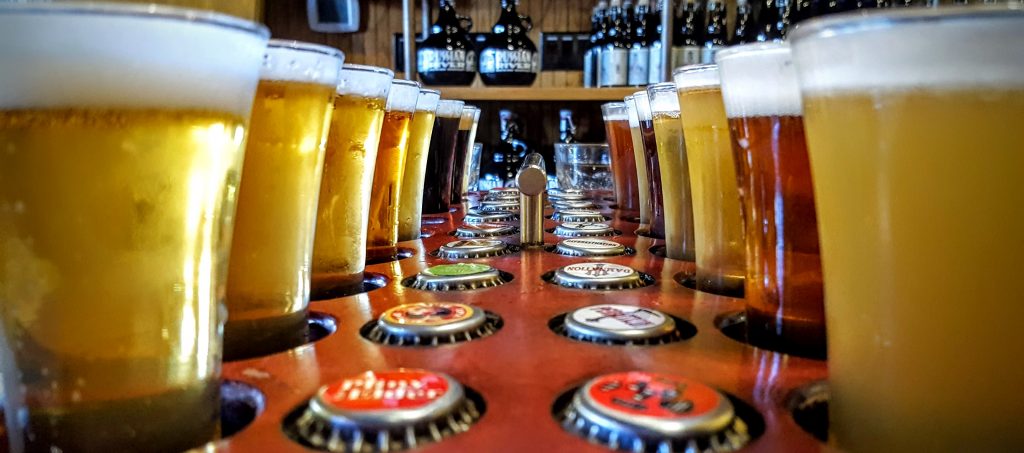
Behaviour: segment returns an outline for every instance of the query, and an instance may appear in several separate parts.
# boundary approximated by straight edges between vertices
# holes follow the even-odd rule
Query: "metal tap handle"
[[[521,244],[525,247],[544,245],[543,238],[543,197],[547,184],[547,175],[543,156],[537,153],[530,153],[525,159],[517,175],[516,179],[520,194],[520,222]]]

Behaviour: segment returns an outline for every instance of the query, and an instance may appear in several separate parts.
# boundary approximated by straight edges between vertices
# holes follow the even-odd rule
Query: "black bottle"
[[[603,25],[607,7],[607,0],[601,0],[595,7],[591,19],[592,28],[589,44],[584,56],[584,87],[596,87],[598,84],[601,46],[603,46],[604,32]]]
[[[679,39],[679,46],[674,45],[671,64],[673,68],[701,63],[701,50],[704,40],[704,31],[706,26],[705,17],[705,11],[702,5],[698,1],[685,0],[683,8],[683,12],[676,27]]]
[[[755,41],[760,42],[781,42],[785,37],[788,26],[785,19],[785,0],[764,0],[761,5],[760,12],[757,23],[757,32],[755,37]]]
[[[509,110],[500,110],[499,115],[500,120],[501,134],[493,155],[493,170],[497,175],[497,179],[501,181],[504,187],[514,186],[516,176],[522,161],[530,151],[530,146],[522,139],[520,125],[516,115]]]
[[[752,8],[746,0],[737,0],[736,19],[733,35],[730,40],[730,45],[734,45],[751,42],[756,28],[752,12]]]
[[[723,48],[727,45],[726,13],[725,4],[717,0],[710,0],[708,7],[708,12],[707,25],[705,29],[705,34],[701,51],[701,63],[708,64],[714,63],[714,56],[717,51]]]
[[[527,16],[518,14],[515,0],[500,0],[501,14],[492,31],[486,38],[480,58],[479,71],[483,82],[488,85],[531,85],[535,80],[540,70],[540,56],[536,46],[527,34],[532,28],[532,20]]]
[[[417,52],[417,68],[420,79],[427,85],[449,86],[454,85],[470,85],[473,81],[477,68],[477,56],[468,34],[473,22],[467,17],[458,16],[454,8],[454,0],[439,0],[439,9],[438,18],[432,26],[430,35],[419,46]]]
[[[606,87],[616,87],[628,85],[629,65],[629,50],[630,44],[629,27],[625,11],[620,0],[611,0],[609,9],[605,19],[605,25],[607,32],[601,52],[601,58],[599,86]]]
[[[572,116],[573,114],[571,110],[564,109],[560,111],[560,117],[559,128],[560,134],[558,143],[569,144],[578,142],[575,136],[576,132],[576,128]]]

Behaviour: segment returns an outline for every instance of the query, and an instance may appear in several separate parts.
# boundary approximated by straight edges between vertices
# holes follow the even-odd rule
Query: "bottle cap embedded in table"
[[[597,237],[612,236],[616,233],[611,226],[605,223],[587,223],[565,222],[556,227],[554,233],[559,236],[572,238],[579,237]]]
[[[560,254],[569,256],[588,257],[605,257],[624,255],[627,251],[625,246],[616,242],[602,239],[582,238],[565,239],[557,244],[555,251]]]
[[[459,227],[455,232],[455,236],[460,238],[477,239],[513,235],[518,232],[518,227],[510,224],[490,223],[483,223],[479,224],[465,224]]]
[[[433,291],[469,290],[497,286],[505,283],[500,272],[489,265],[476,263],[456,263],[432,266],[418,273],[409,286],[418,289]]]
[[[443,246],[438,250],[438,256],[447,259],[469,259],[499,256],[509,253],[509,247],[505,242],[495,239],[468,239],[450,242]]]
[[[592,209],[567,209],[565,210],[557,210],[552,214],[552,219],[561,222],[584,223],[593,223],[602,222],[606,220],[600,211]]]
[[[557,269],[552,277],[553,282],[563,287],[598,290],[612,290],[637,288],[647,285],[640,273],[630,267],[611,263],[594,262],[567,265]]]
[[[575,339],[598,342],[629,343],[651,340],[670,335],[676,330],[676,324],[673,318],[660,311],[631,305],[611,304],[600,304],[577,309],[567,314],[564,321],[567,336]]]

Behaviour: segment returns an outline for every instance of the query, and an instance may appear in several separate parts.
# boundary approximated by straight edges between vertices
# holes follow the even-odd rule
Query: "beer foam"
[[[51,108],[129,108],[206,109],[233,113],[247,118],[250,112],[268,37],[265,27],[224,15],[168,7],[94,4],[17,4],[0,6],[0,109]]]
[[[631,128],[639,128],[639,117],[637,111],[636,103],[632,95],[625,98],[625,102],[627,109],[628,123]]]
[[[710,65],[705,65],[687,66],[676,69],[673,73],[673,79],[679,91],[711,87],[716,87],[720,85],[720,79],[717,65]]]
[[[733,118],[759,116],[798,116],[802,114],[802,106],[796,72],[789,45],[780,43],[758,43],[738,46],[721,51],[717,55],[722,84],[722,92],[727,116]]]
[[[653,118],[648,95],[646,91],[635,92],[633,96],[639,121],[652,121]]]
[[[418,82],[398,79],[392,82],[386,103],[386,111],[393,111],[415,113],[421,86]]]
[[[472,128],[475,123],[479,120],[480,114],[480,110],[478,107],[470,105],[464,105],[461,116],[459,129],[463,130],[467,130]]]
[[[651,85],[647,87],[647,91],[651,110],[654,114],[665,113],[671,113],[678,114],[680,111],[679,99],[676,86],[673,82],[665,82]]]
[[[344,54],[339,50],[330,47],[296,41],[270,40],[264,58],[260,76],[261,80],[287,81],[312,83],[334,87],[339,83],[340,71],[344,62]]]
[[[437,107],[436,116],[442,118],[448,118],[461,119],[462,112],[464,105],[464,101],[448,100],[441,100]]]
[[[421,89],[417,100],[416,111],[421,112],[429,112],[434,113],[438,106],[440,99],[440,90]]]
[[[603,121],[628,121],[628,116],[626,112],[626,105],[622,102],[611,102],[601,105]]]
[[[955,7],[935,9],[912,9],[872,14],[847,14],[811,22],[796,29],[791,40],[801,88],[806,93],[846,91],[969,88],[994,87],[1019,89],[1024,86],[1024,48],[1021,44],[1021,32],[1024,28],[1024,9],[1019,5],[1002,5],[998,7]]]
[[[337,90],[338,94],[380,99],[387,99],[394,75],[390,70],[378,67],[350,64],[345,64],[342,69]]]

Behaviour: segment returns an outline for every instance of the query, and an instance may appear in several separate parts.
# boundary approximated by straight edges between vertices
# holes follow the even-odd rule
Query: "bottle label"
[[[584,55],[584,66],[583,70],[584,82],[584,87],[590,88],[597,86],[597,69],[598,53],[593,49],[588,49]]]
[[[711,47],[705,47],[701,48],[700,61],[703,64],[710,64],[714,63],[714,57],[718,50],[722,49],[722,46],[713,46]]]
[[[480,62],[480,72],[485,74],[498,73],[535,73],[539,72],[539,54],[536,52],[525,50],[486,49],[481,53]]]
[[[657,43],[649,49],[649,68],[648,83],[658,83],[663,82],[664,72],[664,61],[662,57],[662,48],[659,43]]]
[[[650,48],[646,47],[638,47],[630,49],[629,61],[628,84],[632,86],[642,86],[648,84],[650,56]]]
[[[601,66],[599,86],[626,86],[628,82],[629,56],[628,50],[623,48],[605,48],[601,54]]]
[[[702,63],[702,47],[698,46],[684,46],[683,49],[682,60],[681,65],[694,65]]]
[[[417,53],[417,65],[418,71],[423,73],[438,72],[475,72],[476,68],[476,53],[473,51],[468,51],[460,49],[420,49]]]

